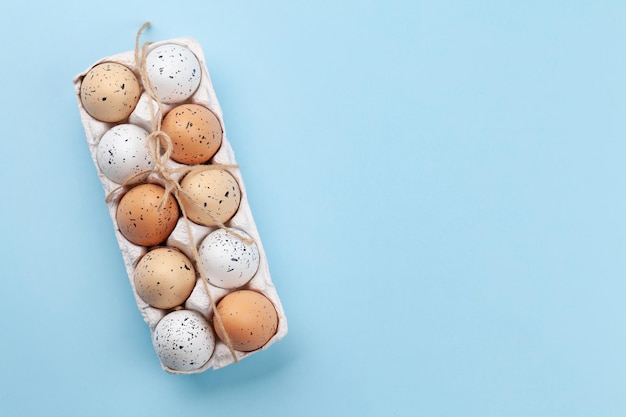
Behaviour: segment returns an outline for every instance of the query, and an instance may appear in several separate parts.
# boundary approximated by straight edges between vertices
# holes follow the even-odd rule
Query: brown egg
[[[234,349],[247,352],[258,349],[265,345],[275,334],[278,326],[278,316],[275,308],[271,301],[261,293],[250,290],[239,290],[228,294],[220,300],[217,306],[224,328],[231,340]],[[219,338],[224,342],[225,338],[214,317],[213,324]]]
[[[224,170],[207,168],[202,170],[193,171],[186,175],[181,182],[181,188],[185,191],[181,195],[181,203],[189,219],[196,223],[207,226],[213,226],[217,224],[215,220],[224,223],[231,219],[238,210],[241,199],[241,194],[239,186],[236,180],[229,172]]]
[[[121,199],[117,207],[116,216],[119,229],[122,235],[132,243],[143,246],[152,246],[161,243],[168,237],[175,227],[179,216],[179,208],[174,198],[170,196],[163,209],[158,209],[165,194],[165,188],[155,184],[141,184],[129,190]]]
[[[162,309],[170,309],[184,303],[193,290],[196,280],[195,270],[192,263],[186,255],[176,249],[168,247],[159,247],[150,251],[141,258],[135,269],[133,277],[137,293],[142,300],[154,307]]]
[[[204,163],[210,160],[220,148],[222,141],[222,128],[217,116],[206,107],[195,104],[184,104],[171,109],[163,119],[161,129],[169,135],[172,140],[173,146],[172,159],[180,163],[192,165]]]
[[[119,122],[127,119],[138,103],[141,93],[141,87],[135,74],[127,67],[118,63],[106,62],[95,66],[87,72],[81,83],[80,98],[84,108],[93,118],[105,122]]]

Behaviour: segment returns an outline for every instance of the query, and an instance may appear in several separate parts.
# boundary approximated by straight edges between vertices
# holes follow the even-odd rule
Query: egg
[[[196,104],[183,104],[174,108],[167,113],[162,122],[161,129],[169,135],[172,140],[173,146],[172,159],[182,164],[200,164],[209,161],[220,148],[222,140],[222,127],[216,115],[206,107]]]
[[[175,227],[179,216],[179,210],[178,205],[173,197],[169,197],[165,206],[159,210],[159,206],[165,195],[165,189],[159,185],[146,183],[133,187],[124,194],[120,200],[116,212],[116,218],[120,233],[129,241],[139,246],[151,246],[156,245],[166,240]]]
[[[192,371],[200,368],[209,361],[215,348],[215,338],[212,330],[207,320],[198,312],[191,310],[176,310],[165,315],[157,324],[152,335],[152,341],[154,349],[159,359],[164,366],[174,371]]]
[[[183,102],[193,95],[199,86],[201,79],[201,70],[198,58],[187,48],[183,46],[175,44],[165,44],[156,47],[147,54],[146,59],[146,72],[152,86],[159,100],[164,103],[169,104]]]
[[[145,129],[133,124],[119,124],[104,133],[98,144],[96,152],[98,165],[104,175],[115,183],[122,184],[131,179],[135,176],[152,168],[153,164],[146,147],[146,140],[148,133]]]
[[[215,219],[224,224],[231,219],[238,210],[241,199],[240,188],[235,178],[228,171],[220,169],[212,169],[208,167],[205,169],[192,171],[184,177],[180,184],[183,191],[180,196],[181,204],[190,220],[201,225],[210,226],[216,225]]]
[[[278,325],[278,316],[275,308],[271,301],[264,295],[258,292],[250,290],[238,290],[224,296],[218,303],[217,310],[220,315],[224,329],[228,335],[235,350],[247,352],[257,350],[266,344],[275,335]],[[218,338],[225,342],[225,336],[213,317],[213,324]]]
[[[204,238],[198,250],[200,264],[208,280],[211,284],[224,289],[233,289],[245,285],[255,274],[258,269],[260,260],[258,247],[255,242],[249,243],[223,229],[217,229]],[[251,238],[245,231],[233,229],[233,232],[245,238]]]
[[[143,301],[156,308],[163,309],[170,309],[184,303],[193,290],[196,280],[195,270],[192,263],[187,256],[176,249],[167,247],[160,247],[150,251],[144,255],[136,265],[133,276],[136,292]]]
[[[95,66],[86,73],[81,83],[80,92],[81,103],[89,115],[102,122],[119,122],[127,119],[138,103],[141,93],[141,87],[137,77],[129,68],[121,64],[110,62],[105,62]]]

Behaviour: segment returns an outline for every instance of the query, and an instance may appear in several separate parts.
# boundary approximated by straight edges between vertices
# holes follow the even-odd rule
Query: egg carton
[[[218,117],[223,133],[221,146],[209,163],[213,164],[236,165],[228,170],[238,182],[241,193],[241,200],[236,214],[226,223],[226,227],[245,231],[257,244],[260,260],[257,272],[247,284],[239,289],[248,289],[260,292],[272,302],[278,316],[278,327],[273,337],[259,349],[251,352],[235,351],[236,360],[228,346],[217,338],[214,350],[208,362],[198,369],[181,371],[173,369],[160,362],[165,371],[175,374],[190,374],[225,367],[268,347],[285,336],[287,332],[287,322],[284,311],[271,277],[265,252],[247,198],[246,188],[231,145],[227,137],[222,111],[212,84],[201,46],[195,39],[184,37],[150,43],[147,51],[162,45],[173,44],[188,48],[199,60],[201,71],[201,78],[199,86],[193,95],[183,102],[204,105]],[[143,86],[140,98],[134,110],[124,122],[109,123],[96,120],[86,110],[80,98],[80,89],[83,78],[95,66],[101,63],[111,62],[121,64],[132,70],[141,84],[141,74],[135,60],[135,51],[128,51],[101,59],[76,76],[73,81],[81,120],[90,152],[105,194],[112,194],[121,186],[105,176],[97,161],[97,149],[99,141],[108,130],[120,123],[134,124],[150,132],[152,128],[152,121],[156,105]],[[153,337],[155,328],[161,319],[172,311],[155,308],[149,305],[138,295],[133,277],[136,265],[149,248],[131,243],[122,235],[116,220],[117,197],[106,202],[114,226],[114,230],[137,306]],[[193,260],[192,245],[198,246],[203,239],[218,227],[203,226],[180,217],[174,230],[162,245],[176,248]],[[213,315],[207,287],[215,303],[232,291],[201,282],[201,278],[197,275],[195,285],[191,294],[180,308],[199,312],[210,322]],[[163,114],[182,103],[162,104]],[[173,168],[181,167],[180,163],[170,160],[167,166]],[[153,182],[154,178],[148,177],[145,182]],[[187,228],[191,227],[191,241]]]

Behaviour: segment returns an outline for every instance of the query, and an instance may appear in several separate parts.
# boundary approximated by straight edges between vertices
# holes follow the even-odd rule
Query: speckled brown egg
[[[241,200],[240,188],[235,178],[227,170],[207,168],[205,169],[193,171],[186,175],[181,182],[181,188],[185,192],[181,194],[181,203],[189,219],[196,223],[207,226],[214,226],[217,222],[225,223],[232,218],[237,211]]]
[[[141,94],[141,86],[136,76],[130,69],[123,65],[111,62],[106,62],[95,66],[88,71],[81,82],[80,95],[81,103],[89,115],[102,122],[120,122],[126,120],[136,107]]]
[[[182,164],[200,164],[209,161],[220,148],[222,141],[222,127],[216,115],[206,107],[196,104],[184,104],[171,109],[163,119],[161,129],[169,135],[173,144],[172,159]]]
[[[116,211],[116,218],[119,230],[125,238],[136,245],[147,246],[157,245],[165,240],[175,228],[179,215],[178,205],[173,197],[168,198],[167,203],[161,208],[159,207],[165,195],[165,190],[162,186],[154,184],[141,184],[127,191],[121,198]]]
[[[136,267],[133,275],[136,291],[140,298],[151,306],[162,309],[170,309],[184,303],[193,290],[196,280],[195,270],[192,263],[186,255],[176,249],[168,247],[159,247],[148,252],[141,258]]]
[[[278,316],[275,308],[271,301],[264,295],[258,292],[250,290],[240,290],[228,294],[220,300],[217,306],[217,310],[220,315],[224,327],[232,343],[235,350],[248,352],[261,348],[273,337],[277,330],[278,324]],[[220,340],[225,341],[225,337],[213,317],[214,328]]]

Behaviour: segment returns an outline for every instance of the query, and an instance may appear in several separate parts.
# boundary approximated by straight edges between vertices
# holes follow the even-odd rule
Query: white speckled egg
[[[108,178],[116,183],[121,184],[131,179],[134,175],[152,168],[153,164],[146,148],[146,139],[149,133],[139,126],[132,124],[121,124],[115,126],[106,132],[102,137],[97,148],[97,162],[103,174]]]
[[[165,44],[156,47],[147,54],[146,61],[146,68],[149,79],[160,101],[169,104],[183,102],[193,95],[199,86],[201,79],[201,71],[200,64],[197,58],[188,48],[175,44]]]
[[[215,337],[212,329],[207,320],[198,312],[191,310],[177,310],[169,313],[159,321],[153,332],[152,341],[155,352],[164,366],[175,371],[191,371],[200,368],[210,360],[215,347]]]
[[[258,247],[255,242],[249,243],[223,229],[217,229],[209,234],[202,242],[199,249],[199,260],[207,278],[212,285],[226,289],[233,289],[244,285],[256,274],[260,260]],[[234,232],[249,240],[250,236],[246,232],[233,229]]]

